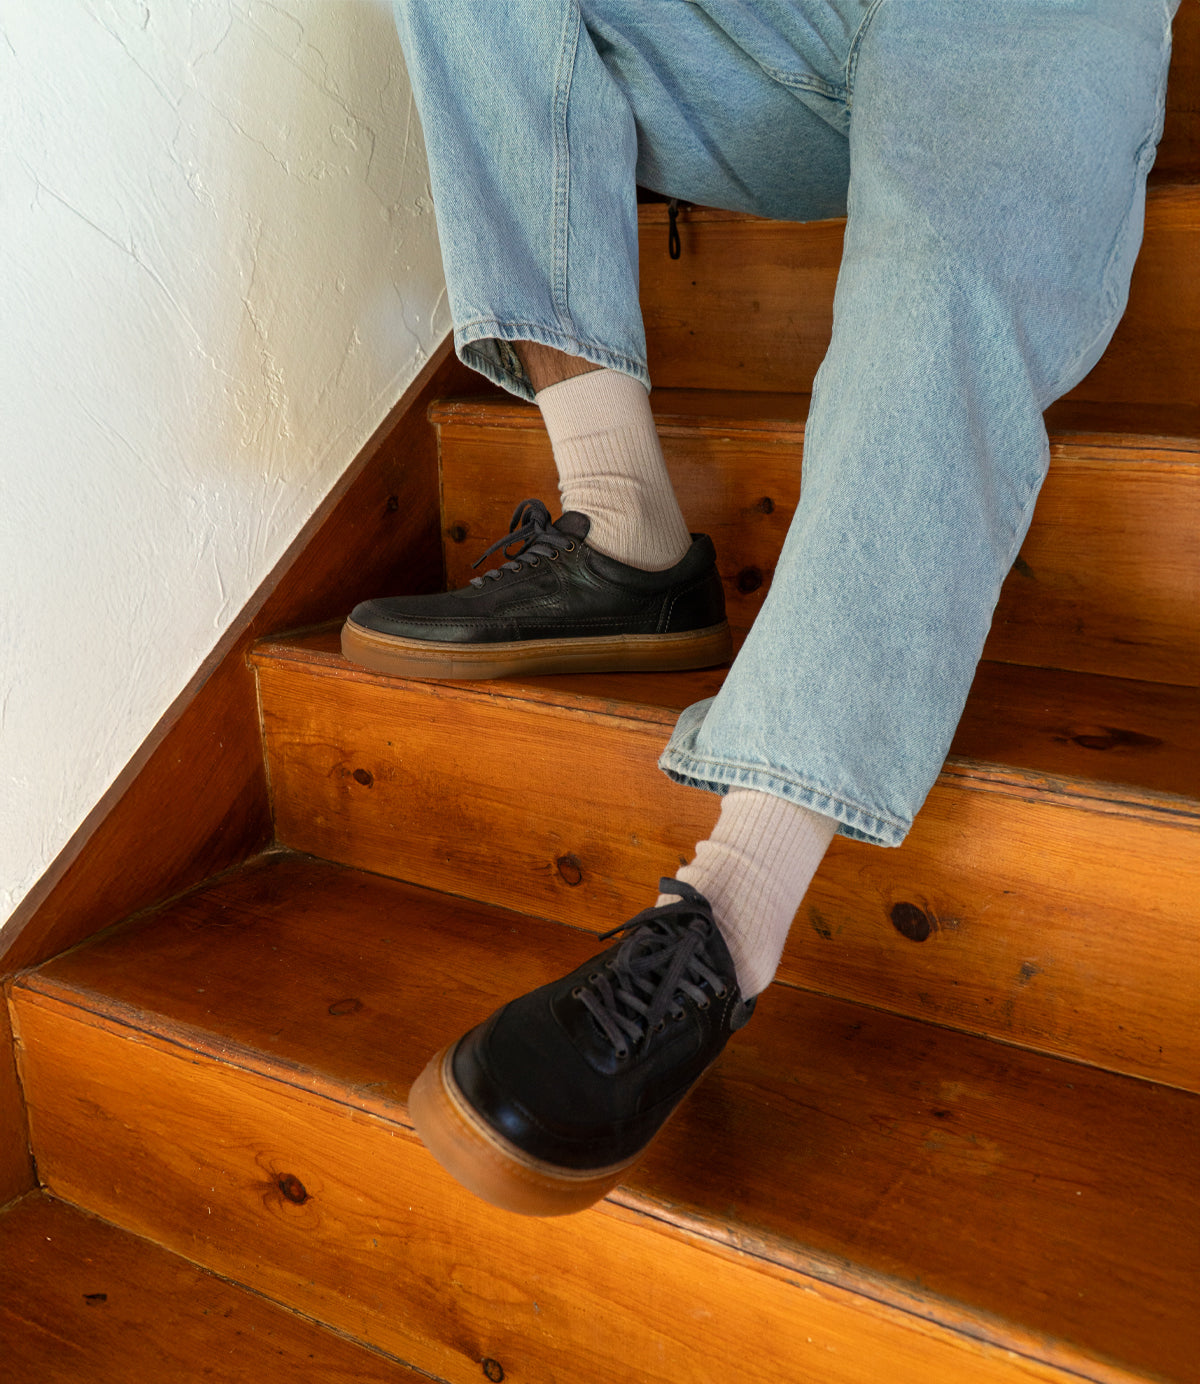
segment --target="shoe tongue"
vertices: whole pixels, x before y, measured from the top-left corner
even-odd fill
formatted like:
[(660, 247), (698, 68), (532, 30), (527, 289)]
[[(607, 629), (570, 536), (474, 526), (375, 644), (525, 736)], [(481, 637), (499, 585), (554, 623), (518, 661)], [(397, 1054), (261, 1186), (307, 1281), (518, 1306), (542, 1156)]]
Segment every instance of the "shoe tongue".
[(585, 514), (575, 511), (570, 511), (563, 514), (554, 522), (553, 527), (559, 532), (573, 538), (581, 540), (586, 538), (591, 526), (591, 520)]

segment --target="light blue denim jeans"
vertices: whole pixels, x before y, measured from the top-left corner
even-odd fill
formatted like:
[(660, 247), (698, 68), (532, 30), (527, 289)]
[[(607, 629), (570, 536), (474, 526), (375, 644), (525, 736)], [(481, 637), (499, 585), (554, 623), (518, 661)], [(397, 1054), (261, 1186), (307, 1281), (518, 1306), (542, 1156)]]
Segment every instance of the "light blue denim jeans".
[(1121, 316), (1142, 231), (1145, 183), (1161, 128), (1174, 0), (396, 0), (397, 21), (423, 126), (459, 354), (468, 363), (525, 398), (530, 386), (508, 342), (538, 341), (649, 382), (639, 304), (635, 184), (704, 204), (793, 220), (849, 215), (830, 348), (816, 379), (805, 439), (801, 499), (765, 603), (718, 696), (684, 711), (660, 762), (671, 778), (721, 793), (736, 785), (768, 791), (837, 818), (843, 835), (899, 845), (942, 765), (971, 683), (1001, 586), (1025, 534), (1049, 458), (1042, 411), (1095, 365)]

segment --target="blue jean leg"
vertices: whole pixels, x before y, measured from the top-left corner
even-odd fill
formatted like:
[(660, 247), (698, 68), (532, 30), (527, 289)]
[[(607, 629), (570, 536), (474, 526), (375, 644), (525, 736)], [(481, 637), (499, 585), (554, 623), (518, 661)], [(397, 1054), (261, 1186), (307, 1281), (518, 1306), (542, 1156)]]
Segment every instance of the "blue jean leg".
[(685, 711), (661, 763), (674, 778), (719, 792), (747, 784), (835, 815), (844, 833), (893, 846), (901, 841), (947, 753), (1002, 582), (1024, 534), (1049, 456), (1040, 412), (1096, 361), (1120, 317), (1141, 232), (1144, 182), (1161, 122), (1172, 0), (658, 0), (438, 0), (397, 0), (397, 16), (425, 134), (460, 354), (511, 390), (530, 393), (508, 341), (537, 340), (645, 379), (645, 349), (637, 303), (635, 175), (662, 192), (797, 220), (839, 212), (849, 184), (847, 244), (835, 302), (833, 344), (816, 382), (806, 441), (802, 498), (763, 610), (717, 699)]
[(636, 184), (718, 205), (800, 220), (843, 214), (849, 172), (844, 103), (825, 94), (845, 62), (834, 54), (846, 26), (838, 18), (806, 37), (809, 54), (790, 50), (789, 85), (775, 80), (697, 4), (677, 0), (505, 0), (394, 0), (395, 15), (425, 138), (457, 349), (465, 362), (524, 398), (533, 397), (522, 367), (507, 343), (530, 339), (649, 381), (638, 291)]
[(818, 375), (806, 435), (801, 500), (764, 606), (718, 697), (685, 712), (660, 763), (673, 778), (720, 792), (737, 785), (771, 791), (837, 817), (843, 834), (899, 845), (945, 759), (1003, 582), (1025, 533), (1049, 459), (1042, 410), (1095, 364), (1121, 315), (1141, 234), (1145, 180), (1161, 125), (1171, 9), (1161, 0), (1031, 1), (965, 6), (954, 0), (883, 0), (856, 51), (850, 110), (850, 211), (830, 349)]

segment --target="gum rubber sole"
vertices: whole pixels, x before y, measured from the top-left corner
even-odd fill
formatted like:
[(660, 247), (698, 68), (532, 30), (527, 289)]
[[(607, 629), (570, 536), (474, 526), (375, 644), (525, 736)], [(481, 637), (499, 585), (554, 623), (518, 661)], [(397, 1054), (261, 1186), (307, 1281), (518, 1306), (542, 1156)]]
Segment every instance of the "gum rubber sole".
[(350, 661), (382, 674), (412, 678), (469, 680), (560, 673), (641, 671), (662, 672), (707, 668), (730, 662), (733, 644), (727, 622), (695, 631), (574, 638), (555, 638), (474, 644), (459, 644), (409, 639), (382, 634), (347, 619), (341, 634), (342, 653)]
[(432, 1058), (411, 1087), (408, 1106), (415, 1129), (432, 1156), (461, 1184), (488, 1203), (518, 1214), (545, 1217), (569, 1214), (586, 1209), (604, 1197), (642, 1156), (642, 1150), (632, 1159), (601, 1169), (581, 1171), (556, 1167), (523, 1153), (477, 1117), (460, 1095), (451, 1068), (453, 1044)]

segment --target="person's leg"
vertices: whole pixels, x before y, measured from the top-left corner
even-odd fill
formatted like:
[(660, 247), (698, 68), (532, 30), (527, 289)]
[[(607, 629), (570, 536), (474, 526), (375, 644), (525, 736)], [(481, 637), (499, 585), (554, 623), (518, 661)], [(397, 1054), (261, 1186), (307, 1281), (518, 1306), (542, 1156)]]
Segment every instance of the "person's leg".
[[(1170, 5), (1163, 0), (1090, 0), (1086, 5), (1010, 0), (970, 10), (951, 0), (881, 0), (851, 43), (845, 65), (853, 174), (845, 259), (838, 286), (833, 343), (817, 383), (806, 443), (803, 496), (765, 608), (718, 698), (685, 714), (662, 763), (674, 777), (729, 794), (730, 833), (768, 796), (839, 821), (845, 833), (898, 845), (941, 763), (975, 666), (998, 591), (1026, 527), (1048, 458), (1041, 411), (1096, 361), (1120, 316), (1139, 237), (1144, 180), (1160, 125)], [(563, 981), (513, 1002), (438, 1058), (413, 1089), (413, 1118), (435, 1154), (471, 1187), (512, 1208), (546, 1214), (586, 1204), (620, 1177), (688, 1086), (748, 1015), (721, 919), (687, 880), (663, 881), (661, 905), (631, 921), (628, 939)], [(725, 837), (720, 828), (693, 864), (720, 899)], [(707, 8), (744, 21), (748, 7), (706, 0)], [(783, 841), (803, 815), (767, 829)], [(799, 903), (797, 893), (766, 905), (778, 914)], [(834, 7), (796, 4), (806, 19)], [(755, 893), (738, 881), (727, 898)]]
[[(843, 210), (846, 178), (844, 132), (827, 124), (832, 104), (825, 93), (826, 77), (810, 68), (809, 57), (828, 56), (846, 42), (845, 26), (826, 5), (821, 30), (801, 55), (789, 44), (786, 55), (798, 80), (794, 89), (769, 80), (758, 60), (699, 8), (651, 7), (622, 0), (582, 0), (583, 31), (596, 48), (607, 73), (628, 102), (638, 136), (638, 179), (659, 190), (686, 190), (689, 199), (806, 219)], [(669, 479), (647, 396), (615, 371), (598, 369), (589, 379), (578, 378), (589, 362), (535, 343), (516, 342), (513, 349), (529, 375), (547, 427), (558, 468), (563, 509), (583, 511), (592, 522), (587, 540), (610, 557), (653, 571), (670, 567), (688, 551), (688, 530)], [(792, 167), (781, 174), (779, 159), (758, 133), (767, 122), (796, 151)], [(797, 97), (798, 90), (819, 108), (816, 112)]]
[[(834, 16), (810, 28), (811, 64), (791, 53), (796, 72), (792, 86), (781, 85), (698, 4), (647, 5), (635, 0), (393, 0), (397, 24), (424, 135), (457, 349), (462, 360), (525, 399), (535, 393), (520, 356), (532, 344), (649, 382), (639, 302), (636, 186), (716, 205), (802, 220), (843, 213), (849, 165), (839, 106), (823, 94), (837, 72), (836, 43), (845, 48), (844, 24)], [(556, 357), (541, 353), (553, 374)]]
[[(376, 599), (356, 607), (342, 635), (346, 656), (381, 671), (411, 676), (490, 677), (526, 672), (688, 668), (725, 662), (732, 649), (709, 541), (689, 534), (665, 468), (646, 393), (645, 345), (638, 302), (635, 181), (725, 204), (803, 216), (832, 214), (845, 206), (845, 135), (809, 106), (830, 104), (824, 95), (777, 84), (696, 5), (647, 7), (636, 0), (443, 1), (435, 6), (399, 0), (395, 9), (426, 141), (458, 351), (464, 360), (522, 396), (537, 392), (558, 464), (564, 517), (553, 525), (541, 508), (519, 507), (504, 548), (511, 561), (461, 591), (438, 597)], [(788, 170), (755, 133), (766, 127), (798, 153)]]
[(1002, 581), (1020, 548), (1049, 459), (1042, 411), (1083, 376), (1100, 356), (1122, 312), (1141, 233), (1145, 181), (1160, 127), (1172, 5), (1163, 0), (1090, 0), (1085, 4), (1011, 0), (966, 7), (953, 0), (882, 0), (856, 44), (852, 89), (850, 209), (830, 349), (817, 378), (806, 432), (801, 498), (767, 600), (717, 699), (686, 711), (661, 762), (672, 778), (714, 789), (758, 788), (838, 818), (843, 834), (898, 846), (943, 763), (979, 658)]

